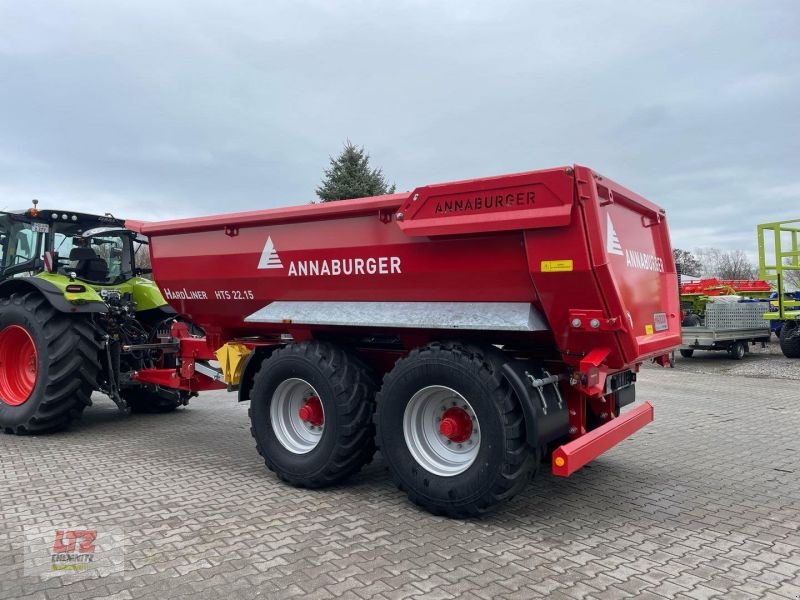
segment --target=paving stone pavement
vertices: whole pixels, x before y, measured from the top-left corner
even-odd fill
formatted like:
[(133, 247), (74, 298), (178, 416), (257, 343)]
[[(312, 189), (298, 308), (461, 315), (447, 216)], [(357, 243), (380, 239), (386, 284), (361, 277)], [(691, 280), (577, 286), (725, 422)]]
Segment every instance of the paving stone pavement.
[[(247, 407), (224, 393), (206, 394), (181, 411), (167, 415), (124, 416), (101, 397), (70, 432), (34, 438), (0, 436), (0, 598), (158, 598), (425, 598), (751, 598), (800, 599), (800, 389), (797, 382), (647, 369), (640, 377), (638, 398), (653, 400), (657, 421), (567, 480), (541, 473), (525, 493), (483, 520), (457, 521), (431, 516), (415, 508), (390, 483), (380, 458), (347, 484), (323, 491), (298, 490), (282, 484), (263, 467), (248, 431)], [(23, 575), (23, 527), (122, 527), (126, 533), (125, 570), (120, 574), (89, 578), (74, 574), (46, 580)]]

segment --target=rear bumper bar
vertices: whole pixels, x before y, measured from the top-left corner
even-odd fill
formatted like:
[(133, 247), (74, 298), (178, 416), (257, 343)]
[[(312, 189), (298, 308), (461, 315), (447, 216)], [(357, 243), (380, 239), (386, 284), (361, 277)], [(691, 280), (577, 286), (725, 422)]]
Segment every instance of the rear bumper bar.
[(635, 408), (578, 438), (557, 448), (552, 455), (552, 473), (556, 476), (567, 477), (603, 453), (648, 424), (654, 420), (654, 408), (649, 402), (645, 402), (640, 406)]

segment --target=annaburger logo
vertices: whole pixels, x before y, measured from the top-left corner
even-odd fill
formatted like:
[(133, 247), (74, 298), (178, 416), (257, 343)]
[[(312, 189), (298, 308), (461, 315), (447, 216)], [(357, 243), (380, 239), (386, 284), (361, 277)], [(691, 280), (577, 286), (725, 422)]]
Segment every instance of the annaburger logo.
[(626, 257), (626, 267), (631, 268), (656, 272), (664, 272), (664, 264), (661, 258), (653, 254), (623, 248), (613, 224), (609, 213), (607, 213), (606, 248), (607, 253)]
[(268, 235), (268, 237), (259, 262), (258, 269), (266, 269), (283, 268), (283, 265), (271, 239)]
[[(290, 277), (298, 276), (385, 275), (401, 274), (401, 258), (397, 256), (371, 256), (369, 257), (356, 257), (334, 258), (290, 261), (286, 275)], [(283, 269), (284, 265), (270, 236), (268, 236), (259, 261), (257, 269)]]
[(609, 254), (624, 255), (623, 250), (609, 213), (607, 213), (607, 251)]
[(435, 209), (435, 214), (443, 214), (455, 212), (460, 212), (498, 209), (533, 205), (535, 202), (535, 191), (521, 191), (514, 193), (476, 196), (449, 200), (438, 200)]

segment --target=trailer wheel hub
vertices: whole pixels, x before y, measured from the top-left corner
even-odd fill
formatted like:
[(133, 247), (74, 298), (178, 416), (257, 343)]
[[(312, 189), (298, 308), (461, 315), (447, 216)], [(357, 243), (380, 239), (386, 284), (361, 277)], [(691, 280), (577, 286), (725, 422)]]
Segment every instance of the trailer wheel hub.
[(440, 425), (439, 430), (441, 434), (453, 442), (462, 443), (469, 439), (473, 431), (473, 427), (471, 418), (466, 411), (459, 407), (451, 407), (444, 412)]
[(0, 332), (0, 402), (13, 406), (23, 405), (30, 397), (34, 390), (38, 373), (38, 355), (32, 337), (26, 329), (18, 325), (9, 325)]
[(307, 400), (305, 404), (299, 409), (298, 414), (301, 420), (313, 426), (321, 426), (324, 421), (324, 415), (320, 399), (316, 395)]
[(277, 439), (282, 446), (294, 454), (305, 454), (315, 449), (322, 438), (325, 428), (324, 408), (317, 392), (311, 384), (301, 378), (290, 378), (281, 382), (274, 391), (270, 405), (270, 419), (273, 431)]
[(476, 460), (481, 444), (481, 433), (476, 413), (468, 401), (458, 392), (446, 386), (434, 385), (421, 389), (413, 395), (406, 407), (403, 420), (403, 431), (408, 451), (417, 463), (429, 473), (445, 477), (456, 476), (468, 470)]

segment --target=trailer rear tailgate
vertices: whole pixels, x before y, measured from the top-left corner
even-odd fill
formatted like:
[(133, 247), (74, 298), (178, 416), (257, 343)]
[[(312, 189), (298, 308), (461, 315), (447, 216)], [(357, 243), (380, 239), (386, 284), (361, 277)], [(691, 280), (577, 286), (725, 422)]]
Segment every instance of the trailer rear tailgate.
[(576, 184), (586, 226), (590, 255), (598, 285), (605, 300), (609, 316), (622, 318), (622, 326), (616, 333), (626, 363), (635, 362), (663, 354), (681, 343), (681, 334), (677, 279), (666, 219), (665, 211), (626, 188), (583, 167), (576, 167)]

